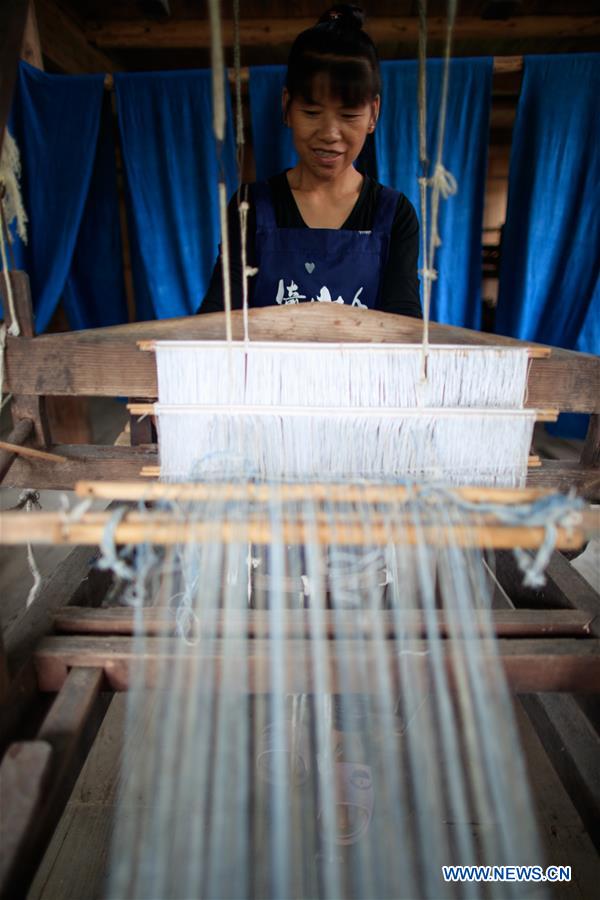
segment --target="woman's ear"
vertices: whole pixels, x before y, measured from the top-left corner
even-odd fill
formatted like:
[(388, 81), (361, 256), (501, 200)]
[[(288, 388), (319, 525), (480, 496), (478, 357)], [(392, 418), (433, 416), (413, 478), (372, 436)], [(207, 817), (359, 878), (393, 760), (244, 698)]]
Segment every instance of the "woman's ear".
[(380, 109), (381, 100), (380, 95), (377, 95), (372, 102), (371, 107), (371, 114), (368, 128), (369, 132), (373, 132), (375, 129), (378, 120)]
[(288, 124), (288, 110), (290, 101), (290, 97), (288, 89), (284, 86), (282, 93), (282, 112), (283, 124), (287, 126)]

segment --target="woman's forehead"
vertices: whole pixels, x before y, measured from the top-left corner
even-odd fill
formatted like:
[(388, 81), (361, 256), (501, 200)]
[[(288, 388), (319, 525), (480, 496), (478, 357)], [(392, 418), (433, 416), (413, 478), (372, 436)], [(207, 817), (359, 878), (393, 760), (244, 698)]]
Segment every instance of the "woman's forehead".
[(339, 93), (332, 89), (332, 84), (330, 76), (326, 73), (319, 73), (313, 77), (310, 84), (305, 91), (298, 95), (297, 101), (311, 105), (332, 108), (356, 108), (368, 105), (368, 101), (360, 101), (349, 104), (347, 100)]

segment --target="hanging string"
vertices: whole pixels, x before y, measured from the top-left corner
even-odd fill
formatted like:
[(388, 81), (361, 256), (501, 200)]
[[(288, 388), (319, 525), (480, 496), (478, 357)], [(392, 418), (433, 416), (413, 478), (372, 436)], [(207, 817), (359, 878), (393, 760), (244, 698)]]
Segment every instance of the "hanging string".
[(219, 210), (221, 233), (221, 243), (223, 294), (226, 325), (226, 338), (229, 343), (232, 339), (230, 266), (229, 242), (227, 213), (227, 196), (222, 156), (225, 137), (226, 114), (225, 97), (225, 73), (219, 0), (209, 0), (211, 40), (211, 61), (213, 108), (213, 128), (216, 140), (220, 172), (218, 187)]
[[(419, 116), (419, 146), (421, 169), (419, 180), (423, 236), (422, 240), (424, 244), (421, 274), (424, 280), (423, 295), (423, 334), (421, 368), (421, 381), (427, 381), (427, 367), (429, 351), (429, 328), (432, 282), (437, 280), (437, 272), (434, 265), (436, 248), (442, 245), (438, 227), (440, 196), (446, 199), (456, 193), (458, 186), (455, 178), (443, 165), (442, 159), (445, 134), (448, 94), (450, 59), (453, 33), (457, 9), (457, 0), (448, 0), (448, 7), (442, 88), (438, 119), (437, 147), (433, 176), (429, 178), (426, 137), (426, 0), (418, 0), (419, 26), (419, 89), (418, 94)], [(427, 187), (431, 188), (431, 224), (427, 233)]]
[[(26, 602), (26, 610), (30, 607), (37, 597), (42, 583), (42, 576), (34, 556), (31, 543), (27, 543), (27, 559), (31, 575), (33, 579), (33, 583), (29, 591)], [(40, 496), (38, 491), (31, 489), (25, 489), (20, 494), (16, 505), (10, 510), (20, 510), (24, 509), (28, 512), (34, 510), (41, 510)]]

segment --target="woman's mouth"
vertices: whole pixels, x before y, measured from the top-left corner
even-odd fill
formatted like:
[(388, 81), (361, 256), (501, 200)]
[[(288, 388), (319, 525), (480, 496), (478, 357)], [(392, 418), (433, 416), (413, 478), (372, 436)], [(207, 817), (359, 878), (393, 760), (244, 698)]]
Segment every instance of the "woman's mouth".
[(339, 151), (335, 151), (325, 150), (316, 148), (312, 150), (314, 154), (320, 163), (327, 165), (331, 165), (340, 158), (343, 154)]

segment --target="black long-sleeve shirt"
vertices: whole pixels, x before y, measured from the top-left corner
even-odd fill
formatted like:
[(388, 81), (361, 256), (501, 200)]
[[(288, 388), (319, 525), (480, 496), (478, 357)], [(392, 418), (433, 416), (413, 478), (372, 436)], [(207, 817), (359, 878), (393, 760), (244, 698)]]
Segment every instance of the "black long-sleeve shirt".
[[(388, 258), (383, 273), (377, 310), (421, 318), (422, 314), (417, 273), (419, 246), (419, 225), (413, 205), (400, 193), (392, 227)], [(268, 180), (278, 228), (306, 228), (284, 172)], [(372, 230), (381, 185), (366, 175), (359, 196), (342, 229), (366, 231)], [(242, 271), (240, 255), (240, 231), (237, 196), (229, 202), (228, 213), (232, 307), (236, 309), (242, 308)], [(205, 313), (223, 310), (221, 256), (214, 267), (208, 290), (199, 311)], [(253, 199), (253, 185), (248, 185), (249, 212), (247, 234), (247, 265), (257, 266), (255, 237), (256, 229), (256, 214)], [(252, 307), (253, 278), (248, 279), (249, 303)]]

